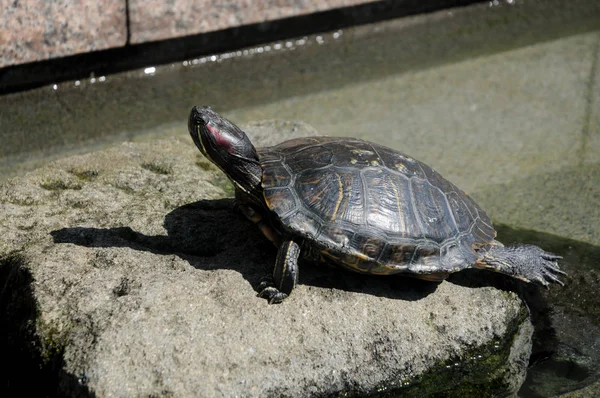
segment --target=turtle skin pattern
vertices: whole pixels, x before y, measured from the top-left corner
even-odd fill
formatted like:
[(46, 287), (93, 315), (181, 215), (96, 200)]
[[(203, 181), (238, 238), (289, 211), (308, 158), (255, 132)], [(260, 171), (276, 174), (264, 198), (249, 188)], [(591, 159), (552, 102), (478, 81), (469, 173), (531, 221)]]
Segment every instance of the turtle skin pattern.
[(383, 275), (398, 273), (431, 274), (448, 274), (469, 267), (481, 257), (478, 251), (491, 245), (496, 235), (489, 218), (471, 198), (428, 166), (408, 156), (385, 147), (357, 139), (326, 137), (314, 137), (290, 140), (275, 146), (257, 150), (263, 171), (262, 185), (266, 204), (274, 216), (272, 222), (285, 236), (303, 238), (303, 251), (316, 253), (319, 259), (336, 263), (358, 272)]

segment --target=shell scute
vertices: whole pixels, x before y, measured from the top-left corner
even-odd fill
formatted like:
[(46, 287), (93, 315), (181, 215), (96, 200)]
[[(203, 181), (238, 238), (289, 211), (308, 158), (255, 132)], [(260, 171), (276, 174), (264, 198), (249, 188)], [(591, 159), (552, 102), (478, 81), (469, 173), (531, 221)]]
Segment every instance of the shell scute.
[(263, 176), (262, 183), (264, 186), (279, 187), (288, 187), (292, 183), (293, 179), (291, 174), (288, 169), (284, 166), (280, 164), (275, 164), (271, 167), (265, 168), (263, 172)]
[(324, 242), (327, 247), (335, 247), (346, 248), (351, 246), (352, 242), (353, 232), (343, 227), (337, 226), (325, 225), (321, 230), (318, 239)]
[(290, 188), (280, 188), (271, 190), (268, 197), (265, 197), (266, 204), (272, 211), (280, 215), (280, 217), (285, 217), (291, 214), (296, 212), (299, 207), (299, 201), (296, 194), (295, 196)]
[(336, 221), (358, 225), (364, 223), (364, 213), (362, 206), (364, 199), (364, 194), (359, 177), (350, 171), (333, 171), (325, 172), (319, 169), (312, 169), (299, 173), (296, 179), (295, 189), (304, 207), (319, 217), (324, 222)]
[(377, 228), (380, 226), (386, 226), (386, 230), (392, 231), (403, 236), (407, 236), (410, 234), (420, 234), (420, 228), (413, 212), (406, 207), (411, 203), (410, 189), (408, 189), (409, 179), (403, 175), (397, 175), (384, 168), (374, 170), (370, 169), (363, 172), (363, 181), (368, 181), (367, 186), (367, 195), (369, 199), (365, 210), (367, 225)]
[(429, 183), (429, 181), (418, 178), (411, 178), (412, 204), (416, 218), (420, 224), (421, 228), (422, 237), (434, 240), (438, 242), (442, 242), (448, 237), (455, 235), (459, 232), (445, 194), (437, 187)]
[(321, 222), (317, 217), (309, 212), (295, 211), (288, 214), (281, 218), (282, 223), (296, 233), (306, 238), (315, 240), (319, 234), (321, 227)]

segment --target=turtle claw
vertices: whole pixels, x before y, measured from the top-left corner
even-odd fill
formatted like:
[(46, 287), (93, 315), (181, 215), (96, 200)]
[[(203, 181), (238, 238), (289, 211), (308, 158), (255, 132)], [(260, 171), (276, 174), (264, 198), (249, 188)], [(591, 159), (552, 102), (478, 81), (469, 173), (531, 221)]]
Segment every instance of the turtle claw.
[(262, 288), (259, 286), (259, 292), (257, 296), (261, 298), (267, 299), (269, 304), (279, 304), (288, 297), (288, 295), (279, 291), (273, 286), (266, 286)]
[(564, 282), (559, 279), (559, 276), (564, 276), (568, 274), (561, 270), (556, 262), (556, 260), (562, 257), (553, 255), (545, 255), (550, 253), (543, 252), (545, 253), (538, 257), (532, 259), (526, 270), (520, 270), (523, 272), (530, 274), (535, 275), (532, 282), (543, 286), (549, 288), (550, 283), (555, 283), (564, 286)]
[(274, 287), (270, 287), (263, 290), (258, 294), (258, 297), (267, 299), (268, 303), (271, 304), (278, 304), (284, 301), (288, 296), (287, 294), (280, 292), (276, 289)]
[(556, 283), (562, 286), (566, 285), (559, 279), (558, 278), (556, 274), (561, 275), (567, 275), (565, 272), (555, 267), (552, 268), (548, 267), (552, 272), (548, 272), (548, 270), (545, 270), (544, 275), (545, 280), (545, 285), (548, 289), (549, 285), (548, 280), (551, 282)]
[(544, 251), (540, 249), (542, 253), (540, 255), (543, 259), (554, 262), (563, 258), (562, 256), (556, 255), (552, 253)]
[(269, 304), (279, 304), (288, 297), (288, 294), (279, 291), (275, 286), (272, 277), (264, 277), (260, 283), (258, 287), (258, 292), (257, 297), (263, 298), (267, 300)]
[(271, 276), (266, 276), (262, 278), (258, 286), (258, 290), (259, 294), (264, 290), (268, 288), (273, 287), (274, 289), (275, 285), (273, 279)]
[(524, 269), (523, 268), (516, 270), (523, 275), (522, 280), (545, 287), (545, 288), (549, 289), (551, 283), (555, 283), (564, 287), (565, 283), (558, 278), (559, 275), (567, 275), (564, 271), (560, 270), (555, 262), (550, 262), (540, 258), (538, 260), (531, 263)]
[(535, 262), (536, 267), (531, 271), (535, 272), (537, 271), (539, 275), (537, 279), (541, 280), (541, 284), (547, 288), (549, 288), (549, 283), (555, 283), (564, 286), (564, 282), (559, 279), (558, 276), (563, 275), (563, 276), (567, 275), (564, 271), (560, 270), (560, 269), (555, 261), (549, 261), (542, 257), (542, 258)]
[(542, 275), (538, 276), (534, 279), (529, 282), (542, 286), (547, 289), (551, 288), (550, 287), (550, 283), (547, 280), (547, 275), (541, 276)]

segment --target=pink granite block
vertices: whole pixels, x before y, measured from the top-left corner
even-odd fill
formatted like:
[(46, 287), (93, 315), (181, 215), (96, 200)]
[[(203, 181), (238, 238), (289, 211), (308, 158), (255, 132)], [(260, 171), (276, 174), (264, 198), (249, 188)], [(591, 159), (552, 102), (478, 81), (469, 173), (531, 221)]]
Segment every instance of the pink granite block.
[(115, 0), (90, 1), (82, 0), (0, 0), (0, 67), (58, 57), (121, 46), (125, 44), (127, 38), (125, 0)]
[(274, 20), (337, 8), (372, 2), (375, 0), (320, 0), (316, 1), (302, 0), (172, 0), (168, 1), (152, 0), (130, 0), (130, 17), (131, 43), (140, 43), (214, 31), (270, 20)]

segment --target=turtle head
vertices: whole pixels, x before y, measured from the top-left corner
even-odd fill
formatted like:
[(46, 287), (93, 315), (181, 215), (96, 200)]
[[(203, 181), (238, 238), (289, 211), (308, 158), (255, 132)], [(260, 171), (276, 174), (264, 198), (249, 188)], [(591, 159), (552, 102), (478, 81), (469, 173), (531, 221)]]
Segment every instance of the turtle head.
[(262, 177), (262, 171), (255, 148), (247, 136), (240, 128), (211, 109), (211, 107), (193, 107), (189, 116), (188, 125), (189, 132), (194, 142), (204, 156), (225, 172), (236, 188), (260, 201), (260, 184)]

